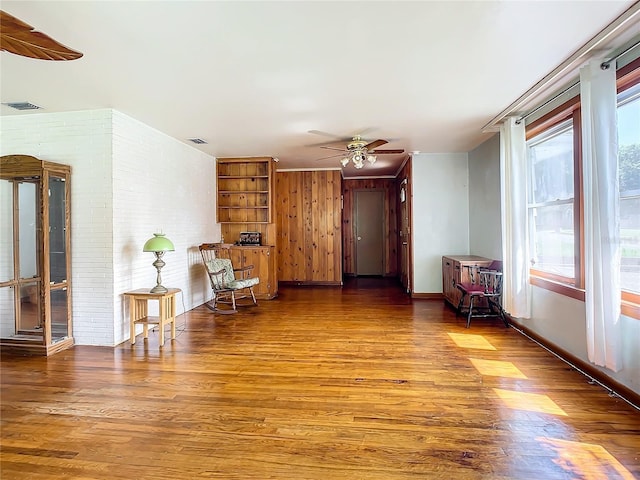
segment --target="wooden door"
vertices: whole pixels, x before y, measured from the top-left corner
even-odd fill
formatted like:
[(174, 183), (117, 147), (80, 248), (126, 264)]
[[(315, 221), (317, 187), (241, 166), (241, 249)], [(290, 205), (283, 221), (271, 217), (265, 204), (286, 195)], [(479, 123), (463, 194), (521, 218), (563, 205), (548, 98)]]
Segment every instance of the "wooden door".
[(384, 275), (384, 192), (379, 190), (355, 191), (355, 201), (356, 275)]
[(400, 264), (399, 266), (400, 280), (406, 292), (411, 292), (411, 259), (410, 254), (411, 250), (410, 225), (410, 205), (409, 184), (408, 179), (405, 178), (401, 183), (399, 197), (400, 206), (399, 210), (400, 214), (400, 229), (399, 233), (400, 241)]

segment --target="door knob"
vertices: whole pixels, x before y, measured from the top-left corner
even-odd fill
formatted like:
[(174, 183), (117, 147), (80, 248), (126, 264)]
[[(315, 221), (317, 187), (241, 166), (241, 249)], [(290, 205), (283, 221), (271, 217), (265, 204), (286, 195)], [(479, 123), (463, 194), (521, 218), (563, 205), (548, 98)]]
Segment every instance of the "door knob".
[(363, 238), (359, 236), (357, 238), (358, 242), (359, 241)]

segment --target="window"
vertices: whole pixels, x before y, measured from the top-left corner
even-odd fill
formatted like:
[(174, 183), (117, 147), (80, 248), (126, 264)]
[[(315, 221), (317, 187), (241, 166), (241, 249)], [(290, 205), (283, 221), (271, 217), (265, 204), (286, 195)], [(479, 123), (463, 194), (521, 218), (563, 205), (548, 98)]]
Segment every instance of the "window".
[[(581, 142), (579, 95), (527, 126), (528, 184), (528, 204), (531, 262), (530, 271), (533, 284), (579, 299), (584, 299), (582, 217)], [(618, 71), (618, 147), (620, 194), (620, 216), (622, 313), (640, 319), (640, 58)]]
[(528, 143), (529, 185), (528, 209), (530, 233), (531, 269), (563, 280), (575, 285), (575, 259), (574, 204), (574, 172), (573, 125), (570, 119), (546, 131)]
[(580, 129), (580, 112), (577, 96), (527, 126), (528, 194), (530, 269), (532, 283), (580, 299), (584, 299), (582, 272), (581, 202)]
[(620, 196), (620, 214), (621, 264), (621, 285), (623, 292), (622, 296), (623, 302), (640, 303), (640, 75), (636, 75), (638, 78), (619, 89), (617, 114), (618, 120), (618, 145)]

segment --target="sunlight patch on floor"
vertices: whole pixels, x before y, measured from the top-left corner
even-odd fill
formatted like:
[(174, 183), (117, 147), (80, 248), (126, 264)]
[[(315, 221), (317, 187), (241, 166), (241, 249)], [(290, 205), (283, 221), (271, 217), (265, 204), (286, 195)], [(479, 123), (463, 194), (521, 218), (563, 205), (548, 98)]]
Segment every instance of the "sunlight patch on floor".
[(509, 408), (557, 415), (566, 416), (568, 415), (554, 402), (546, 395), (513, 391), (494, 388), (494, 392), (498, 395)]
[(571, 473), (572, 477), (587, 480), (616, 479), (633, 480), (634, 476), (621, 464), (601, 445), (576, 442), (544, 437), (537, 437), (536, 440), (553, 450), (558, 456), (552, 461), (564, 470)]
[(458, 347), (472, 349), (493, 350), (497, 349), (487, 341), (482, 335), (472, 334), (468, 334), (448, 333), (451, 339), (455, 342)]
[(479, 373), (483, 375), (513, 378), (524, 379), (528, 379), (512, 362), (506, 361), (489, 360), (473, 358), (470, 358), (470, 360)]

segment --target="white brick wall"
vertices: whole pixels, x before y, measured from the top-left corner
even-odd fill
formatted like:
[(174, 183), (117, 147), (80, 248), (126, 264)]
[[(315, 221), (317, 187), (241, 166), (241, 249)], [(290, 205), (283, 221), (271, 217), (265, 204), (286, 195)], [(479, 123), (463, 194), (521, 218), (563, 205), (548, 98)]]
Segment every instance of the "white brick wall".
[[(155, 284), (152, 253), (142, 253), (142, 244), (160, 227), (174, 243), (177, 251), (165, 254), (166, 266), (163, 270), (163, 284), (183, 289), (186, 310), (205, 302), (208, 292), (205, 277), (192, 250), (201, 242), (219, 240), (220, 228), (215, 223), (215, 179), (213, 158), (116, 111), (101, 110), (53, 114), (39, 113), (3, 117), (0, 126), (0, 154), (24, 154), (72, 166), (71, 186), (73, 335), (77, 344), (114, 345), (128, 339), (128, 311), (122, 303), (122, 293), (133, 288), (149, 287)], [(178, 311), (183, 312), (183, 299), (178, 297)]]
[[(128, 305), (123, 305), (122, 293), (136, 288), (153, 287), (156, 282), (156, 271), (152, 264), (156, 257), (151, 253), (143, 253), (142, 248), (146, 240), (160, 230), (174, 243), (175, 251), (164, 254), (166, 265), (162, 270), (162, 285), (180, 288), (183, 294), (177, 297), (177, 311), (181, 313), (203, 303), (208, 297), (209, 293), (199, 255), (195, 257), (192, 253), (200, 243), (219, 239), (220, 230), (215, 221), (215, 162), (213, 158), (201, 152), (119, 112), (114, 112), (113, 122), (114, 220), (114, 310), (120, 314), (113, 326), (116, 344), (129, 338)], [(149, 302), (150, 314), (157, 314), (157, 302)]]
[(54, 114), (36, 113), (3, 117), (0, 129), (0, 154), (27, 154), (42, 159), (71, 166), (71, 220), (73, 333), (77, 344), (113, 345), (113, 302), (109, 300), (113, 296), (111, 232), (112, 228), (111, 137), (111, 110), (106, 110)]

